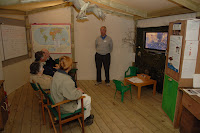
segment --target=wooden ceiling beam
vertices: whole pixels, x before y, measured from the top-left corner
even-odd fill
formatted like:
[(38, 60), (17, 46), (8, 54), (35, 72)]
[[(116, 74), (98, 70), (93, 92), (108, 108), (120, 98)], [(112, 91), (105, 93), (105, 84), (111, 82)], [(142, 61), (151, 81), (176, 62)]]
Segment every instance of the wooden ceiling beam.
[(195, 11), (192, 11), (186, 8), (180, 7), (172, 7), (174, 8), (170, 8), (163, 10), (161, 10), (153, 12), (148, 13), (148, 18), (152, 18), (159, 17), (168, 16), (182, 14), (191, 13)]
[(19, 4), (30, 3), (40, 2), (51, 1), (56, 1), (54, 0), (33, 0), (35, 1), (31, 0), (0, 0), (0, 6), (6, 6)]
[[(110, 0), (83, 0), (86, 1), (90, 1), (92, 3), (96, 4), (102, 8), (107, 10), (111, 9), (111, 11), (115, 11), (119, 13), (121, 12), (122, 13), (134, 16), (138, 16), (143, 18), (147, 18), (147, 13), (133, 8), (126, 5), (121, 4)], [(34, 1), (29, 0), (25, 1), (26, 0), (12, 0), (6, 1), (8, 0), (3, 0), (3, 2), (0, 2), (0, 4), (1, 6), (6, 5), (20, 4), (25, 3), (29, 3)], [(42, 8), (31, 10), (33, 11), (28, 11), (28, 14), (30, 14), (42, 11), (49, 10), (53, 8), (60, 7), (60, 5), (58, 6), (54, 6), (47, 8)], [(33, 2), (49, 1), (56, 1), (54, 0), (36, 0)]]
[(134, 16), (133, 15), (121, 12), (117, 12), (113, 10), (109, 9), (102, 9), (103, 11), (109, 14), (113, 14), (119, 16), (123, 16), (125, 17), (132, 18), (133, 20)]
[(110, 0), (86, 0), (89, 1), (92, 3), (96, 4), (102, 8), (109, 8), (113, 9), (118, 12), (122, 11), (121, 12), (129, 14), (134, 16), (138, 16), (143, 18), (147, 18), (147, 13), (142, 11), (140, 11), (126, 5), (121, 4)]
[(70, 3), (64, 3), (60, 4), (52, 6), (45, 7), (33, 9), (33, 10), (25, 12), (27, 13), (27, 15), (36, 13), (50, 10), (61, 8), (63, 8), (70, 5)]
[(191, 10), (196, 12), (200, 11), (200, 6), (196, 3), (190, 0), (168, 0), (170, 1), (182, 6), (183, 6)]
[[(177, 15), (189, 13), (194, 13), (194, 11), (189, 10), (189, 9), (181, 7), (172, 7), (174, 8), (170, 8), (162, 10), (151, 12), (148, 13), (148, 15), (147, 19), (150, 18), (164, 17), (165, 16)], [(145, 19), (145, 18), (138, 17), (134, 17), (134, 20), (138, 20)]]
[(17, 15), (26, 15), (26, 13), (27, 12), (18, 10), (8, 9), (4, 9), (0, 8), (0, 14), (4, 14)]

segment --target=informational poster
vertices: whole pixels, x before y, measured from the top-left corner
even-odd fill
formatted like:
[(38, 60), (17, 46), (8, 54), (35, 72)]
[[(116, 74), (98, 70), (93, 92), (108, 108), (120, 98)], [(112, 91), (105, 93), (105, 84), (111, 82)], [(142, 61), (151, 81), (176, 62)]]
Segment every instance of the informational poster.
[(1, 25), (2, 40), (3, 52), (5, 60), (21, 56), (28, 54), (27, 45), (26, 35), (26, 31), (25, 27), (9, 25)]
[(181, 23), (177, 23), (173, 24), (172, 34), (175, 35), (181, 35), (181, 25), (182, 27)]
[(194, 40), (198, 41), (199, 33), (199, 24), (200, 20), (194, 19), (196, 20), (187, 20), (186, 32), (186, 36), (185, 40)]
[(196, 59), (194, 60), (189, 59), (185, 59), (184, 61), (183, 59), (182, 71), (181, 78), (190, 78), (188, 79), (193, 78), (193, 76), (195, 73), (196, 63)]
[(197, 57), (198, 47), (198, 43), (200, 42), (196, 41), (186, 41), (185, 49), (184, 54), (184, 59), (196, 59)]
[(182, 71), (181, 78), (193, 78), (193, 77), (195, 73), (196, 65), (196, 61), (198, 49), (198, 43), (200, 42), (196, 41), (186, 41), (184, 55), (183, 62)]
[(194, 74), (193, 77), (193, 87), (196, 88), (200, 88), (200, 74)]
[(173, 30), (181, 30), (181, 23), (176, 23), (174, 24), (173, 25)]
[(176, 72), (179, 72), (180, 58), (182, 46), (182, 36), (172, 35), (170, 37), (169, 51), (168, 60), (168, 67)]
[(60, 24), (62, 23), (56, 24), (43, 24), (37, 23), (39, 24), (34, 24), (31, 26), (32, 36), (33, 49), (35, 53), (36, 52), (39, 51), (44, 48), (48, 49), (50, 53), (63, 53), (61, 54), (71, 53), (71, 35), (70, 24)]

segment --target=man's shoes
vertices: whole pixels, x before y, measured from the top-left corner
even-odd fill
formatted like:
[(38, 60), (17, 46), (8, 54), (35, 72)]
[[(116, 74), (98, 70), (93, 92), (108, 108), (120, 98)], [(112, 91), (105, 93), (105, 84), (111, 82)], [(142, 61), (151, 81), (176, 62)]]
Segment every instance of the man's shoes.
[(94, 115), (92, 113), (90, 116), (85, 119), (94, 119)]
[(107, 86), (110, 86), (110, 83), (106, 83)]
[(96, 82), (95, 85), (103, 84), (102, 83), (102, 82)]
[(85, 127), (86, 126), (90, 126), (89, 125), (93, 124), (93, 119), (86, 119), (84, 122)]
[(88, 126), (92, 124), (93, 123), (94, 115), (92, 114), (84, 120), (85, 126)]

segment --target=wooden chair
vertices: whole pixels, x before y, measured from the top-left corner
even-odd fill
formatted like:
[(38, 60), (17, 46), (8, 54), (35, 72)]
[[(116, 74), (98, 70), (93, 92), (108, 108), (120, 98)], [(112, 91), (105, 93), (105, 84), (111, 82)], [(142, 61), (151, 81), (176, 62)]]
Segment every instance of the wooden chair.
[[(73, 120), (78, 119), (79, 122), (81, 127), (82, 127), (82, 133), (84, 133), (84, 111), (85, 109), (83, 105), (83, 98), (85, 98), (85, 96), (82, 96), (78, 99), (77, 100), (81, 99), (81, 109), (77, 110), (73, 113), (71, 113), (61, 114), (60, 108), (60, 104), (61, 105), (75, 100), (65, 100), (61, 102), (57, 103), (54, 102), (50, 94), (48, 94), (44, 91), (43, 90), (39, 84), (38, 83), (39, 88), (45, 97), (46, 97), (47, 101), (47, 108), (50, 119), (55, 132), (56, 133), (57, 133), (57, 131), (54, 124), (54, 121), (58, 121), (59, 122), (60, 132), (61, 133), (62, 133), (62, 124), (69, 122)], [(52, 113), (54, 117), (53, 119), (52, 117)], [(82, 123), (80, 119), (80, 118), (82, 118)]]
[(37, 86), (35, 82), (36, 81), (32, 81), (32, 83), (30, 82), (31, 85), (34, 90), (35, 93), (39, 100), (39, 104), (40, 102), (41, 104), (42, 113), (43, 121), (44, 126), (46, 123), (45, 115), (44, 110), (46, 105), (47, 107), (47, 101), (48, 100), (44, 99), (44, 97), (42, 93), (38, 87)]

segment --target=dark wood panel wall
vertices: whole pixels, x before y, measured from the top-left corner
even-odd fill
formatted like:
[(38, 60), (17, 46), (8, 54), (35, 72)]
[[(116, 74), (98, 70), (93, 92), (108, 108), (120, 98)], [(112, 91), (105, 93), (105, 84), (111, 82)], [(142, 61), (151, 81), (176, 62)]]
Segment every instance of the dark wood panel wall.
[(165, 52), (158, 51), (154, 50), (150, 50), (144, 49), (145, 41), (145, 32), (168, 32), (168, 26), (162, 26), (164, 27), (159, 27), (141, 28), (137, 28), (137, 32), (136, 47), (136, 60), (135, 64), (139, 69), (139, 73), (145, 73), (151, 76), (151, 78), (157, 80), (157, 92), (161, 93), (163, 89), (164, 72), (165, 68)]

